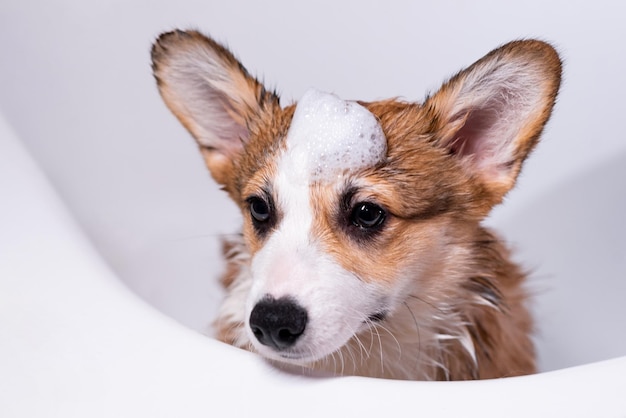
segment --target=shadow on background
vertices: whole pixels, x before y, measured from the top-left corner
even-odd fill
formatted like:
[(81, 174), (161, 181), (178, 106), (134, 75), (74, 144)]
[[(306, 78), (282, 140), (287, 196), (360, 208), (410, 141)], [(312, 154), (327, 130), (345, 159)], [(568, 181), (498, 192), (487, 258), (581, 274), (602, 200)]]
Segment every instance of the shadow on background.
[(512, 215), (499, 228), (516, 247), (516, 259), (524, 260), (524, 266), (531, 270), (531, 290), (536, 293), (535, 308), (537, 323), (537, 345), (539, 350), (541, 370), (551, 370), (621, 356), (626, 350), (626, 152), (612, 158), (573, 178), (533, 201), (514, 210)]

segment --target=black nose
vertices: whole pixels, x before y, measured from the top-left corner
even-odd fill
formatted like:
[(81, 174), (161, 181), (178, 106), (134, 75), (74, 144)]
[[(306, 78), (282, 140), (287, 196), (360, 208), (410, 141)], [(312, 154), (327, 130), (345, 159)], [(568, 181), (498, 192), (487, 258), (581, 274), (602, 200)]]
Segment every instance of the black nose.
[(251, 313), (249, 322), (251, 329), (258, 341), (262, 344), (273, 348), (280, 351), (292, 346), (303, 333), (305, 329), (307, 321), (307, 312), (292, 299), (285, 297), (277, 299), (270, 297), (265, 297), (255, 305)]

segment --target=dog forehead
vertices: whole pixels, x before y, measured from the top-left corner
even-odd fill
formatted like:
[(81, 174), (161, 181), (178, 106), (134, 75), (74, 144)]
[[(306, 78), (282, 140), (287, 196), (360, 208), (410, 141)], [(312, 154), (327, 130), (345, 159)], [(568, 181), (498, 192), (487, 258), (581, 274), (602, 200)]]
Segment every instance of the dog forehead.
[(301, 184), (309, 184), (313, 182), (331, 183), (343, 175), (365, 168), (373, 166), (384, 159), (387, 151), (387, 141), (379, 121), (370, 111), (356, 102), (343, 100), (333, 94), (311, 89), (306, 92), (297, 105), (286, 138), (286, 169), (292, 179)]

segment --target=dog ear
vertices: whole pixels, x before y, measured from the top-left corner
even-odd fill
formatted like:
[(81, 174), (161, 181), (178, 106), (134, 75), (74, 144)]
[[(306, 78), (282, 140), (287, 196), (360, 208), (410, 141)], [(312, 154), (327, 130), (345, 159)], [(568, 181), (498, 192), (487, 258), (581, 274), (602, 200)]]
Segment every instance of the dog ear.
[(252, 77), (230, 51), (213, 40), (195, 31), (175, 31), (161, 34), (152, 47), (152, 66), (161, 96), (168, 107), (192, 135), (199, 145), (209, 169), (218, 183), (225, 184), (232, 167), (232, 163), (242, 150), (250, 135), (250, 129), (261, 114), (273, 106), (279, 106), (279, 98), (273, 93), (266, 91), (262, 84)]
[(499, 203), (507, 192), (513, 187), (523, 162), (537, 142), (555, 102), (561, 79), (561, 63), (557, 53), (551, 46), (541, 41), (526, 40), (512, 42), (493, 51), (449, 80), (438, 92), (426, 100), (425, 105), (433, 123), (432, 128), (436, 144), (445, 148), (453, 158), (457, 158), (473, 177), (478, 178), (487, 193), (490, 207)]

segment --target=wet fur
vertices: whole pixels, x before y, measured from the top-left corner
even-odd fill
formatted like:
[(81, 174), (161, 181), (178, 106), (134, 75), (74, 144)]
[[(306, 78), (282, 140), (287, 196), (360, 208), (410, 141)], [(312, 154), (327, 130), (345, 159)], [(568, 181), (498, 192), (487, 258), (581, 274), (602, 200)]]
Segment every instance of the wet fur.
[[(525, 274), (510, 258), (509, 251), (496, 234), (481, 225), (482, 220), (514, 184), (523, 162), (536, 144), (553, 107), (560, 81), (560, 60), (552, 48), (540, 41), (519, 41), (502, 46), (444, 84), (440, 90), (421, 103), (408, 103), (396, 100), (362, 103), (378, 118), (389, 143), (386, 161), (339, 185), (312, 187), (311, 194), (316, 202), (314, 234), (343, 268), (366, 280), (393, 287), (398, 280), (413, 281), (412, 288), (390, 312), (368, 321), (368, 327), (331, 355), (305, 367), (333, 374), (428, 380), (465, 380), (521, 375), (535, 372), (535, 354), (531, 336), (534, 325), (528, 310), (528, 296), (524, 288)], [(276, 160), (285, 149), (285, 138), (296, 105), (281, 107), (277, 95), (264, 89), (224, 47), (196, 32), (175, 31), (160, 36), (153, 49), (153, 66), (159, 89), (168, 106), (195, 138), (213, 176), (247, 216), (246, 195), (267, 186), (277, 171)], [(265, 242), (246, 220), (242, 234), (226, 239), (223, 248), (227, 266), (222, 282), (227, 295), (215, 324), (217, 338), (235, 346), (254, 350), (245, 331), (245, 301), (252, 283), (250, 260)], [(336, 197), (352, 187), (361, 196), (376, 198), (391, 215), (384, 232), (368, 240), (345, 239)], [(194, 108), (177, 84), (184, 83), (181, 71), (191, 78), (200, 68), (180, 64), (197, 58), (215, 63), (219, 76), (230, 80), (226, 87), (214, 87), (204, 93), (217, 97), (220, 105), (207, 120), (206, 109)], [(545, 84), (533, 107), (516, 101), (519, 87), (508, 85), (514, 77), (497, 85), (501, 91), (476, 106), (469, 102), (482, 93), (474, 86), (498, 82), (488, 75), (506, 65), (523, 66), (525, 62), (538, 62), (535, 67), (521, 70)], [(467, 141), (500, 117), (501, 102), (510, 101), (528, 114), (512, 144), (498, 145)], [(473, 85), (471, 94), (463, 90)], [(471, 78), (482, 76), (486, 81)]]

